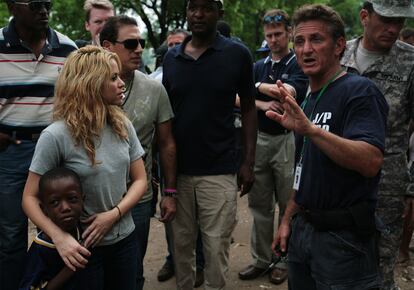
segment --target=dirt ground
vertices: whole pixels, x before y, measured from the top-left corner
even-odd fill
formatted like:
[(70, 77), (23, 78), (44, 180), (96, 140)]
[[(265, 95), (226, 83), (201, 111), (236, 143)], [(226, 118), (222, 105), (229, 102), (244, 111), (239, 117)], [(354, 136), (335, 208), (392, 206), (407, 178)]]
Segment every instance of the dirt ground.
[[(281, 290), (287, 290), (287, 281), (281, 285), (274, 285), (269, 282), (267, 276), (249, 281), (242, 281), (238, 279), (238, 272), (248, 265), (251, 261), (249, 245), (250, 232), (252, 219), (247, 204), (247, 198), (244, 197), (238, 200), (238, 224), (233, 234), (234, 242), (231, 246), (230, 255), (229, 275), (227, 282), (227, 290), (255, 289), (260, 290), (266, 289)], [(154, 217), (151, 221), (151, 227), (148, 248), (144, 264), (146, 282), (143, 290), (175, 290), (175, 279), (173, 278), (165, 282), (158, 282), (157, 277), (158, 271), (163, 265), (167, 251), (164, 228), (163, 224)], [(414, 252), (411, 252), (412, 258), (408, 263), (398, 265), (396, 273), (398, 284), (402, 290), (414, 290)], [(32, 237), (35, 229), (31, 227), (29, 231)], [(204, 289), (202, 286), (197, 289)]]
[[(230, 255), (230, 263), (229, 276), (227, 282), (227, 290), (253, 289), (264, 290), (262, 289), (287, 290), (287, 281), (281, 285), (274, 285), (269, 282), (267, 276), (250, 281), (243, 281), (238, 279), (238, 272), (248, 265), (251, 261), (249, 245), (250, 233), (252, 218), (249, 210), (247, 206), (247, 198), (244, 197), (238, 200), (238, 224), (233, 234), (234, 242), (231, 246)], [(146, 282), (143, 290), (171, 290), (175, 289), (175, 279), (173, 278), (165, 282), (157, 282), (157, 273), (164, 263), (167, 251), (163, 224), (156, 219), (152, 219), (148, 250), (146, 256), (144, 263)], [(397, 269), (398, 284), (402, 290), (414, 290), (414, 253), (412, 253), (412, 258), (409, 264), (399, 265)], [(197, 289), (203, 289), (202, 286)]]

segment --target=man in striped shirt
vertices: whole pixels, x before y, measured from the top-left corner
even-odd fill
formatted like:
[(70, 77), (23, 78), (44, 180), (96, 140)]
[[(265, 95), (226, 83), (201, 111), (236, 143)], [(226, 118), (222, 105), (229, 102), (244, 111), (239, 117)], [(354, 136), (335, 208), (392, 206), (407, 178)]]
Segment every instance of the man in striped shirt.
[(34, 149), (40, 132), (50, 123), (52, 114), (54, 85), (60, 70), (66, 58), (70, 52), (76, 49), (76, 45), (67, 37), (49, 28), (49, 14), (52, 4), (51, 0), (7, 0), (8, 10), (13, 17), (8, 25), (0, 30), (0, 290), (17, 289), (24, 263), (24, 259), (27, 248), (27, 219), (21, 208), (21, 199), (24, 185)]

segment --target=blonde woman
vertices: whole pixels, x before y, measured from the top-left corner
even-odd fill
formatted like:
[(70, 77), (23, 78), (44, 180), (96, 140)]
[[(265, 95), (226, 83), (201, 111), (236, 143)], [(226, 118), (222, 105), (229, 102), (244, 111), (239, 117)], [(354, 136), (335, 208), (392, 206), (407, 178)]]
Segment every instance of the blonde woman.
[[(66, 265), (73, 270), (86, 267), (88, 289), (121, 289), (126, 290), (135, 288), (136, 262), (136, 236), (134, 232), (134, 224), (129, 211), (139, 200), (146, 190), (146, 176), (142, 158), (144, 153), (131, 123), (125, 116), (119, 107), (124, 97), (124, 82), (119, 78), (120, 62), (117, 55), (94, 46), (87, 46), (71, 54), (65, 64), (56, 84), (54, 116), (54, 122), (43, 131), (36, 147), (23, 195), (23, 208), (29, 218), (50, 237)], [(55, 225), (40, 209), (38, 195), (38, 182), (42, 174), (57, 166), (63, 166), (73, 170), (80, 176), (85, 197), (84, 203), (82, 243)], [(69, 222), (71, 218), (70, 204), (64, 204), (56, 199), (56, 206), (61, 207), (62, 219)]]

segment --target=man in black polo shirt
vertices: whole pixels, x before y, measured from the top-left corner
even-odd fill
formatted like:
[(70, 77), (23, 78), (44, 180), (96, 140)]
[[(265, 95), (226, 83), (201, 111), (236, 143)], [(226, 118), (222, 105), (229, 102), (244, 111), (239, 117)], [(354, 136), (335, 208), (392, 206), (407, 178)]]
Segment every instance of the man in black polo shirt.
[(284, 114), (268, 111), (266, 115), (282, 124), (285, 128), (296, 131), (296, 162), (293, 187), (295, 191), (287, 206), (283, 219), (275, 237), (273, 248), (280, 244), (281, 251), (286, 251), (288, 238), (290, 235), (288, 268), (289, 276), (289, 289), (294, 290), (335, 289), (378, 289), (381, 284), (379, 272), (377, 239), (374, 214), (385, 142), (385, 130), (388, 107), (386, 100), (374, 83), (365, 78), (347, 73), (341, 69), (340, 60), (346, 46), (344, 24), (337, 12), (325, 5), (306, 5), (296, 10), (293, 20), (295, 52), (300, 66), (309, 78), (310, 92), (300, 107), (290, 93), (280, 85)]
[(254, 92), (251, 57), (249, 51), (242, 45), (221, 36), (216, 30), (216, 25), (223, 13), (221, 0), (189, 0), (187, 8), (187, 21), (192, 34), (180, 45), (170, 50), (165, 57), (163, 81), (169, 95), (175, 115), (173, 126), (177, 147), (177, 187), (178, 191), (176, 219), (172, 222), (174, 246), (177, 289), (193, 289), (195, 270), (195, 257), (194, 252), (199, 224), (202, 235), (203, 247), (206, 261), (205, 276), (206, 286), (210, 289), (223, 289), (228, 268), (228, 258), (231, 234), (236, 224), (236, 195), (237, 197), (235, 135), (233, 110), (236, 94), (240, 95), (243, 126), (244, 156), (239, 172), (239, 182), (243, 195), (249, 191), (253, 181), (253, 172), (256, 137), (256, 113), (253, 96)]
[[(256, 96), (256, 105), (258, 117), (258, 138), (256, 147), (255, 182), (249, 194), (249, 207), (253, 216), (253, 223), (251, 237), (251, 252), (253, 259), (253, 263), (239, 273), (239, 278), (243, 280), (254, 279), (261, 275), (272, 262), (271, 246), (274, 228), (275, 201), (279, 203), (279, 221), (280, 221), (292, 192), (294, 157), (294, 137), (292, 132), (267, 118), (264, 113), (268, 110), (281, 110), (281, 104), (278, 99), (280, 96), (276, 81), (281, 80), (292, 95), (301, 101), (306, 93), (307, 79), (297, 63), (295, 53), (288, 48), (291, 31), (288, 14), (281, 10), (273, 9), (266, 12), (263, 20), (264, 35), (271, 52), (267, 57), (256, 62), (254, 66), (254, 77), (257, 89)], [(269, 281), (275, 284), (281, 284), (287, 277), (287, 266), (285, 262), (281, 262), (270, 272)]]

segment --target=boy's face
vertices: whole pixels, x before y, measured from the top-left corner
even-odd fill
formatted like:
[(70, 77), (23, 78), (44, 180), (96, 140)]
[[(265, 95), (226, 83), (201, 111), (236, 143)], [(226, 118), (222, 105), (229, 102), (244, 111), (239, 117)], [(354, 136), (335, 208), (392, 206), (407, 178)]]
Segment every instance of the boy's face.
[(83, 204), (81, 190), (77, 182), (72, 177), (65, 177), (54, 180), (48, 182), (44, 189), (42, 203), (45, 212), (50, 219), (63, 230), (68, 232), (72, 232), (78, 224), (82, 210)]

